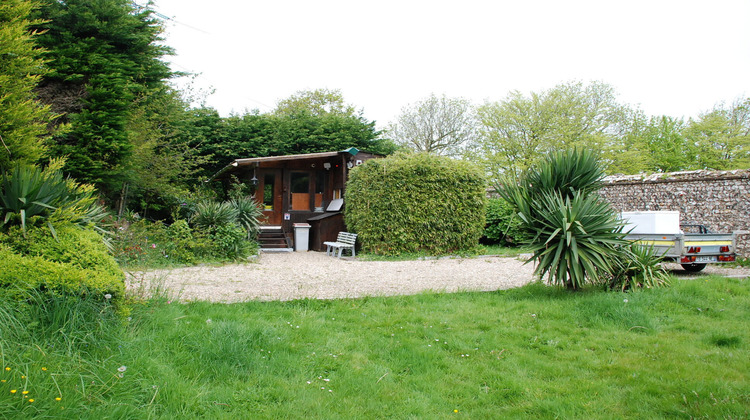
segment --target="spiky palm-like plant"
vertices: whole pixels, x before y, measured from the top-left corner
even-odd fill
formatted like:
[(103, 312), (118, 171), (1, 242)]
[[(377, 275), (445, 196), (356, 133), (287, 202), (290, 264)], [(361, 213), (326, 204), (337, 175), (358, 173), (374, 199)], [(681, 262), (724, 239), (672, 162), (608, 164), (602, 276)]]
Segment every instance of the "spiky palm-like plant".
[(537, 260), (536, 274), (547, 276), (550, 283), (559, 284), (571, 289), (577, 289), (590, 282), (599, 282), (610, 275), (614, 268), (612, 261), (617, 254), (619, 248), (627, 243), (622, 232), (622, 224), (611, 207), (594, 193), (600, 187), (603, 174), (596, 156), (589, 151), (571, 150), (551, 154), (538, 166), (529, 170), (518, 179), (506, 179), (503, 183), (502, 196), (514, 206), (523, 223), (523, 228), (534, 237), (530, 242), (533, 252), (532, 260)]
[(47, 218), (53, 213), (69, 194), (64, 180), (61, 173), (44, 174), (39, 168), (25, 165), (18, 165), (9, 171), (3, 173), (0, 185), (0, 228), (10, 225), (20, 225), (25, 236), (27, 224), (45, 219), (54, 235), (54, 228)]
[(194, 213), (191, 218), (191, 223), (200, 228), (208, 231), (212, 231), (221, 226), (236, 224), (239, 211), (228, 202), (218, 202), (209, 200), (205, 200), (196, 204)]
[(232, 206), (237, 210), (237, 223), (246, 231), (248, 239), (252, 239), (256, 235), (260, 224), (259, 219), (262, 215), (262, 210), (259, 203), (248, 197), (244, 197), (240, 198), (234, 198), (229, 201)]

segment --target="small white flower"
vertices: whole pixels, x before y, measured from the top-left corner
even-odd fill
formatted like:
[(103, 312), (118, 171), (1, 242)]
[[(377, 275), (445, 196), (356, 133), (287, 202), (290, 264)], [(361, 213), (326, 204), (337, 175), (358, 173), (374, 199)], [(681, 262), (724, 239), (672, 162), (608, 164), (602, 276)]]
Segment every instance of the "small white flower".
[(207, 324), (211, 324), (212, 322), (212, 320), (211, 319), (207, 319), (206, 322)]
[(311, 381), (307, 381), (307, 384), (311, 384)]
[(110, 299), (112, 298), (112, 295), (108, 293), (104, 295), (105, 299), (109, 300)]
[(627, 303), (628, 301), (627, 297), (626, 299), (623, 300), (624, 303)]
[(328, 382), (331, 380), (328, 378), (324, 378), (323, 381)]
[(117, 370), (122, 373), (126, 371), (127, 369), (128, 368), (124, 365), (120, 366)]

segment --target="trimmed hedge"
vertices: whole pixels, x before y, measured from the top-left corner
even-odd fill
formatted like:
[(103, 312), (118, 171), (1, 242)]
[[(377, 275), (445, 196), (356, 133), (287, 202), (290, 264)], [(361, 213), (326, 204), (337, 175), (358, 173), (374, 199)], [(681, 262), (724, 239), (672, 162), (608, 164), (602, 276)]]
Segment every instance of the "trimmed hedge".
[(124, 274), (105, 246), (100, 235), (93, 231), (68, 224), (56, 228), (57, 240), (48, 231), (41, 228), (28, 229), (26, 239), (19, 228), (13, 228), (6, 234), (0, 234), (0, 261), (3, 261), (3, 268), (0, 272), (0, 293), (13, 298), (23, 298), (28, 295), (25, 291), (36, 290), (52, 293), (60, 296), (73, 295), (96, 295), (103, 301), (107, 300), (119, 310), (124, 310), (125, 289)]
[(464, 251), (476, 247), (484, 231), (486, 199), (486, 181), (480, 170), (471, 163), (423, 153), (413, 154), (400, 154), (381, 159), (372, 159), (351, 171), (346, 191), (345, 221), (349, 230), (358, 233), (364, 251), (384, 255), (395, 255), (403, 253), (424, 252), (435, 255)]

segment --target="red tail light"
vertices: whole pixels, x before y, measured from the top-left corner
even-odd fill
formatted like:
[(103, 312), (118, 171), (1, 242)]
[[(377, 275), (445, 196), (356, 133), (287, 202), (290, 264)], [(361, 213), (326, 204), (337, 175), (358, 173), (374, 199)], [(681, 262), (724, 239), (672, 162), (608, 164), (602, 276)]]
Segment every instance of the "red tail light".
[(721, 246), (720, 248), (720, 252), (729, 252), (729, 246)]

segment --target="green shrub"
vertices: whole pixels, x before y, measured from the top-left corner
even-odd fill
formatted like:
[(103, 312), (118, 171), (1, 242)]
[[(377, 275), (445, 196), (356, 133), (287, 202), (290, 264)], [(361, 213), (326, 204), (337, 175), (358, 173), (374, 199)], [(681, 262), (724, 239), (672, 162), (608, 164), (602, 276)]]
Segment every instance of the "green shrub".
[[(119, 311), (124, 311), (125, 286), (123, 272), (113, 273), (105, 269), (101, 270), (94, 266), (83, 268), (79, 265), (51, 260), (47, 256), (31, 255), (23, 255), (15, 252), (6, 244), (0, 244), (0, 258), (3, 262), (3, 268), (0, 272), (0, 292), (6, 298), (17, 299), (24, 299), (30, 292), (37, 291), (43, 294), (47, 293), (59, 298), (67, 296), (94, 299), (101, 302), (109, 302)], [(79, 252), (86, 253), (82, 246)]]
[(254, 248), (252, 243), (247, 238), (247, 234), (243, 228), (235, 224), (228, 224), (215, 227), (210, 235), (215, 248), (214, 247), (215, 256), (220, 259), (239, 260), (248, 257)]
[(364, 250), (375, 254), (394, 255), (403, 253), (424, 252), (431, 254), (441, 254), (467, 250), (475, 247), (484, 230), (486, 200), (486, 182), (480, 171), (468, 162), (422, 153), (395, 155), (387, 158), (370, 160), (351, 171), (347, 187), (345, 220), (349, 230), (356, 232)]
[(512, 245), (519, 245), (528, 241), (533, 237), (523, 229), (521, 220), (516, 213), (514, 207), (504, 199), (500, 198), (493, 198), (488, 201), (486, 221), (484, 236), (493, 243), (500, 243)]
[(15, 252), (22, 255), (41, 257), (49, 261), (67, 264), (77, 268), (99, 272), (114, 277), (124, 278), (123, 272), (104, 244), (101, 235), (89, 229), (83, 229), (72, 224), (58, 225), (56, 239), (47, 230), (40, 228), (32, 228), (27, 231), (28, 236), (24, 237), (19, 227), (11, 228), (6, 235), (0, 235), (0, 243), (4, 243)]

